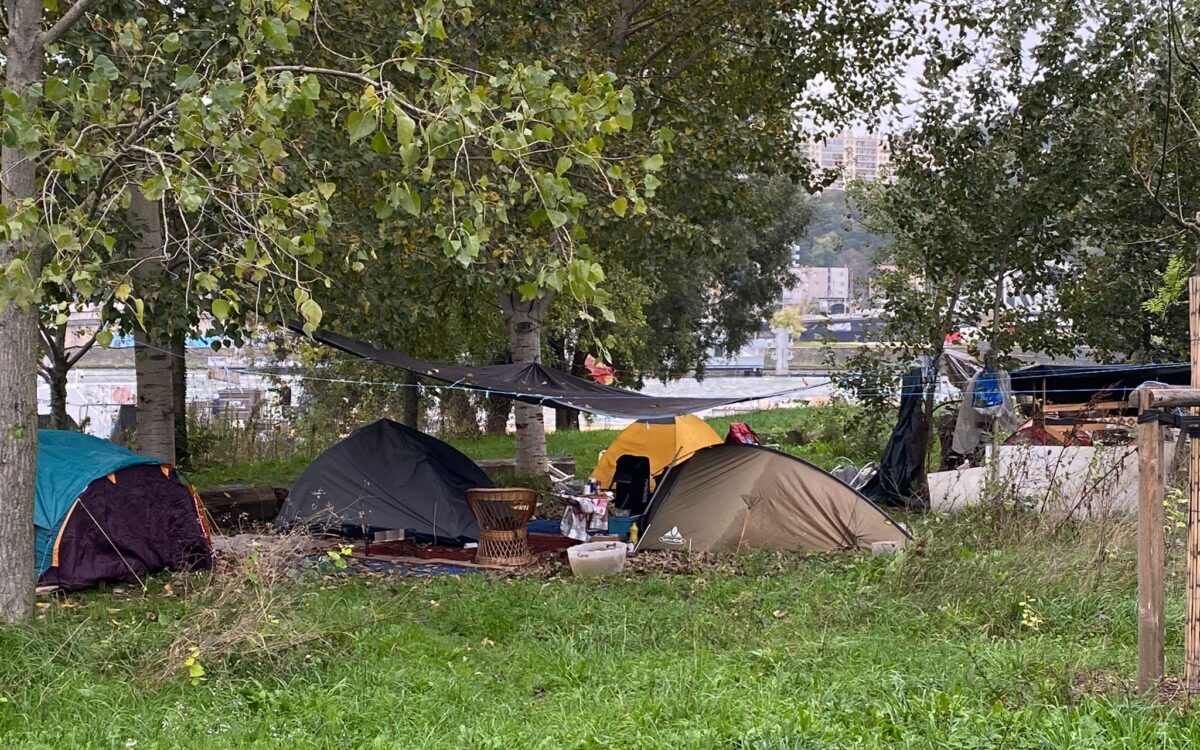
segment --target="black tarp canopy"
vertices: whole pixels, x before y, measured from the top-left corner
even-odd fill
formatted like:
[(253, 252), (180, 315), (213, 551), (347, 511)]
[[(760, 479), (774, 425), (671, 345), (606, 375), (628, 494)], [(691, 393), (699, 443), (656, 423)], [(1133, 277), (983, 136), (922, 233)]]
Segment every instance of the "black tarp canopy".
[(1190, 385), (1190, 365), (1186, 363), (1163, 364), (1123, 365), (1037, 365), (1021, 368), (1011, 373), (1011, 383), (1014, 394), (1034, 396), (1049, 403), (1086, 403), (1101, 393), (1103, 400), (1127, 400), (1131, 392), (1145, 382), (1158, 382), (1170, 385)]
[[(396, 352), (381, 349), (349, 337), (318, 329), (312, 336), (317, 341), (353, 355), (385, 364), (458, 387), (500, 395), (519, 401), (553, 407), (559, 406), (621, 418), (640, 420), (671, 417), (705, 410), (725, 405), (779, 396), (798, 391), (803, 387), (759, 395), (718, 398), (658, 397), (604, 385), (535, 363), (518, 363), (472, 367), (421, 360)], [(299, 326), (291, 325), (292, 331), (303, 332)]]

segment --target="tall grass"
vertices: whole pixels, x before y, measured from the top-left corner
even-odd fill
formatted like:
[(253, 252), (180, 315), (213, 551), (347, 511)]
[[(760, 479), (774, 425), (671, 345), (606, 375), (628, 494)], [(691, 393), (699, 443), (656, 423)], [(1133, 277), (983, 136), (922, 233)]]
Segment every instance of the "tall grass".
[[(231, 658), (199, 653), (207, 674), (195, 685), (182, 667), (160, 684), (145, 679), (146, 654), (164, 654), (211, 601), (196, 592), (167, 596), (160, 577), (145, 594), (117, 596), (110, 590), (53, 600), (29, 628), (0, 628), (0, 745), (15, 750), (46, 747), (231, 748), (491, 748), (1191, 748), (1200, 740), (1200, 723), (1191, 712), (1137, 698), (1128, 690), (1136, 661), (1133, 550), (1127, 527), (1099, 534), (1091, 520), (1056, 528), (1018, 510), (1005, 517), (981, 508), (953, 516), (911, 518), (919, 543), (900, 556), (753, 554), (736, 560), (699, 558), (686, 566), (659, 566), (649, 557), (624, 576), (596, 581), (557, 577), (497, 578), (481, 574), (425, 579), (370, 574), (301, 576), (279, 611), (294, 632), (321, 631), (323, 639), (268, 652), (254, 646)], [(1181, 583), (1173, 577), (1168, 589), (1168, 672), (1181, 670)]]
[[(313, 458), (344, 435), (330, 422), (300, 415), (287, 422), (267, 420), (257, 411), (246, 421), (223, 417), (192, 420), (193, 480), (201, 487), (237, 482), (289, 484)], [(766, 441), (825, 468), (832, 468), (843, 457), (860, 464), (880, 457), (890, 429), (870, 419), (861, 407), (841, 402), (822, 405), (781, 408), (715, 418), (708, 420), (719, 435), (725, 435), (731, 422), (747, 422)], [(589, 476), (599, 456), (619, 433), (615, 430), (557, 431), (546, 436), (549, 454), (574, 457), (579, 478)], [(515, 454), (515, 440), (510, 434), (446, 439), (473, 459), (512, 458)]]

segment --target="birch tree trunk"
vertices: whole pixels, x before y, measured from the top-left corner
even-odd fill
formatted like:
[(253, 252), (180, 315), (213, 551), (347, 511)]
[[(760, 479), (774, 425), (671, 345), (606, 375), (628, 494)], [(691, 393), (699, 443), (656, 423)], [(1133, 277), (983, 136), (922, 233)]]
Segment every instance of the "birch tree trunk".
[[(500, 301), (506, 326), (509, 333), (513, 363), (537, 363), (541, 361), (541, 337), (545, 316), (554, 295), (548, 291), (544, 296), (530, 301), (522, 301), (519, 293), (513, 291), (500, 293)], [(516, 470), (519, 475), (546, 475), (548, 467), (543, 406), (516, 401), (514, 405), (516, 433)]]
[[(134, 331), (137, 390), (137, 451), (171, 464), (176, 462), (174, 406), (174, 379), (170, 340), (155, 319), (154, 311), (147, 306), (143, 327)], [(152, 298), (164, 268), (160, 258), (163, 242), (163, 224), (157, 203), (148, 200), (137, 190), (133, 190), (128, 213), (129, 224), (134, 234), (133, 257), (139, 262), (134, 271), (138, 295), (143, 298)]]
[[(17, 622), (30, 617), (34, 601), (34, 487), (36, 470), (38, 331), (38, 314), (33, 305), (23, 308), (8, 303), (0, 311), (0, 412), (0, 621)], [(19, 96), (42, 77), (44, 58), (40, 36), (43, 0), (7, 0), (7, 44), (4, 50), (6, 89)], [(10, 217), (22, 210), (21, 204), (34, 198), (38, 192), (36, 161), (20, 147), (0, 147), (0, 201)], [(41, 258), (33, 237), (0, 242), (0, 265), (24, 256), (31, 273), (40, 274)]]

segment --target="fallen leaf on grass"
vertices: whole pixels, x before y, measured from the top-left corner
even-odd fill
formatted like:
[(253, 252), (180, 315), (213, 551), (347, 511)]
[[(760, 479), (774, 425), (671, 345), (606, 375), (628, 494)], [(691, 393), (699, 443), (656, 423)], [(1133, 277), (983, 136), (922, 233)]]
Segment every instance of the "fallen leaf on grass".
[(480, 643), (483, 646), (491, 646), (495, 645), (494, 641), (487, 638), (483, 638)]
[(787, 612), (783, 610), (774, 610), (771, 615), (776, 619), (781, 619), (787, 616)]
[(48, 602), (37, 602), (35, 606), (39, 609), (47, 609), (52, 605)]

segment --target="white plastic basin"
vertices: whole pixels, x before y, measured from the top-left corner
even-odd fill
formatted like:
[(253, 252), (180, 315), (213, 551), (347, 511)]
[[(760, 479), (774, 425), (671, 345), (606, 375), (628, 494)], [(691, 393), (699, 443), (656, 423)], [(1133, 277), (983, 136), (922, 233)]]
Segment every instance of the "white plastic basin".
[(569, 547), (567, 553), (570, 566), (574, 575), (581, 577), (594, 577), (618, 573), (623, 569), (626, 557), (626, 544), (617, 541), (587, 543)]

